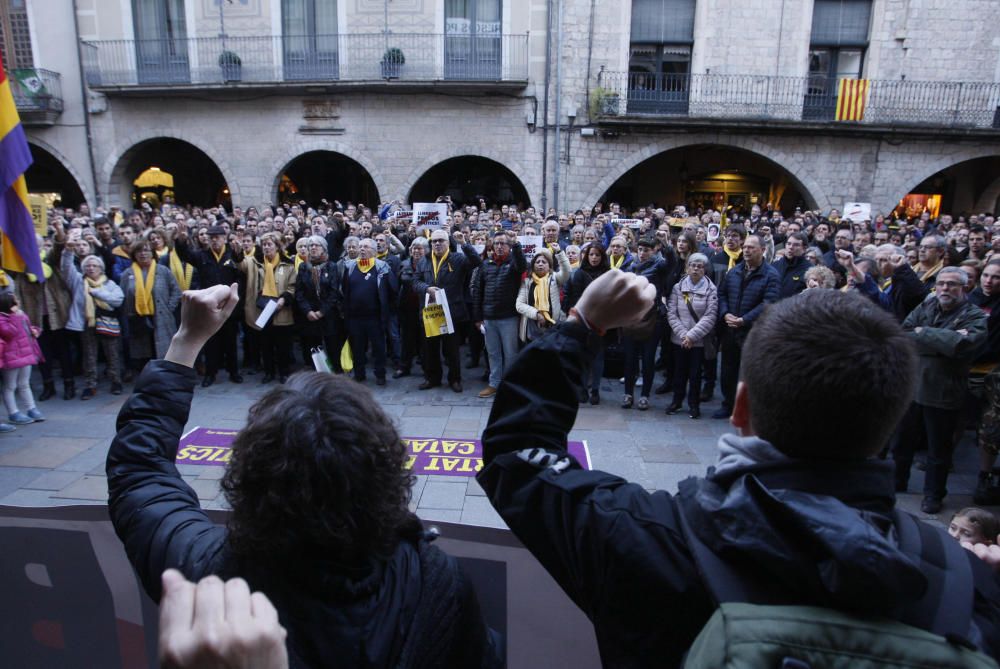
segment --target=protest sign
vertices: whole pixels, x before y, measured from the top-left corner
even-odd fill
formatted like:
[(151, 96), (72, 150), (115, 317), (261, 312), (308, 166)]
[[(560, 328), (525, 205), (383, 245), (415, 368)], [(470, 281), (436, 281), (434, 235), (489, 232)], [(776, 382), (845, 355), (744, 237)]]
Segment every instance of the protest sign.
[(842, 218), (857, 222), (868, 221), (872, 220), (871, 215), (871, 203), (853, 202), (847, 202), (844, 206)]
[(543, 237), (539, 235), (524, 235), (516, 237), (522, 248), (522, 251), (529, 265), (532, 261), (535, 254), (538, 249), (544, 248), (544, 244)]
[(430, 229), (437, 229), (441, 228), (447, 219), (448, 211), (448, 206), (444, 203), (413, 203), (412, 208), (413, 214), (412, 223), (418, 226), (424, 226)]
[[(414, 474), (431, 474), (448, 476), (473, 477), (483, 466), (481, 441), (474, 439), (461, 439), (426, 437), (402, 437), (408, 451), (407, 466)], [(211, 466), (225, 466), (231, 458), (231, 443), (238, 431), (230, 430), (196, 427), (183, 436), (179, 443), (176, 464)], [(568, 451), (586, 470), (591, 468), (589, 449), (585, 441), (568, 441)]]

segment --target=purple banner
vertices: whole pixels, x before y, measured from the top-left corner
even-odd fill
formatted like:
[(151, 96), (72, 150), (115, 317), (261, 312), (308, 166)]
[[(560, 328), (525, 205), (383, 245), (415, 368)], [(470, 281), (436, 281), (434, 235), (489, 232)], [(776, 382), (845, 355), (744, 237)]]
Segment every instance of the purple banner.
[[(416, 474), (426, 474), (469, 477), (474, 476), (482, 467), (482, 448), (480, 440), (469, 440), (421, 437), (403, 437), (409, 451), (408, 467)], [(196, 427), (183, 436), (179, 445), (176, 464), (211, 466), (225, 466), (231, 455), (230, 444), (237, 434), (237, 430), (226, 430)], [(589, 452), (585, 441), (568, 441), (568, 451), (586, 470), (591, 468)]]

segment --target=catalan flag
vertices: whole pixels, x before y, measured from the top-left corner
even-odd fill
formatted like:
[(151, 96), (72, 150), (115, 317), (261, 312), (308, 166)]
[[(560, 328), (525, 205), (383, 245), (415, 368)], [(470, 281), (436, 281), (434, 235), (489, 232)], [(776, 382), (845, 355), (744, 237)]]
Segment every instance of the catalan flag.
[(869, 80), (863, 79), (841, 79), (839, 82), (835, 121), (859, 121), (863, 120), (865, 108), (869, 90)]
[(44, 281), (44, 274), (32, 219), (24, 173), (32, 162), (32, 156), (14, 102), (9, 82), (0, 59), (0, 233), (0, 267), (15, 271), (29, 271)]

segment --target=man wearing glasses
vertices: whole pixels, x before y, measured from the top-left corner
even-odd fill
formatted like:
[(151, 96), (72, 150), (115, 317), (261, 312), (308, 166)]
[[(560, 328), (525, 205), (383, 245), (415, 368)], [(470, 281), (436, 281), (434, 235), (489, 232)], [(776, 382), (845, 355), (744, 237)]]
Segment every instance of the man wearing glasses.
[(914, 453), (925, 439), (928, 450), (921, 511), (935, 515), (942, 510), (953, 443), (953, 435), (960, 416), (965, 396), (968, 372), (987, 336), (987, 317), (981, 309), (968, 301), (964, 289), (968, 282), (967, 272), (959, 267), (945, 267), (935, 274), (934, 297), (921, 303), (904, 319), (903, 328), (917, 345), (919, 371), (915, 399), (901, 422), (893, 441), (893, 456), (896, 466), (896, 492), (906, 492)]

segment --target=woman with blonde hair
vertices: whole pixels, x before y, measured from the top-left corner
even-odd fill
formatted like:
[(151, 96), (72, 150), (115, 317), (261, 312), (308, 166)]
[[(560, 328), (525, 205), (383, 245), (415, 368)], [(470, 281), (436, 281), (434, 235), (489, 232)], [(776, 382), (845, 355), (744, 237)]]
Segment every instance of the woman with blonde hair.
[(520, 316), (519, 337), (522, 342), (527, 343), (537, 338), (564, 318), (560, 306), (559, 288), (556, 274), (552, 272), (552, 253), (547, 249), (539, 249), (532, 260), (531, 269), (521, 285), (516, 302), (516, 309)]

